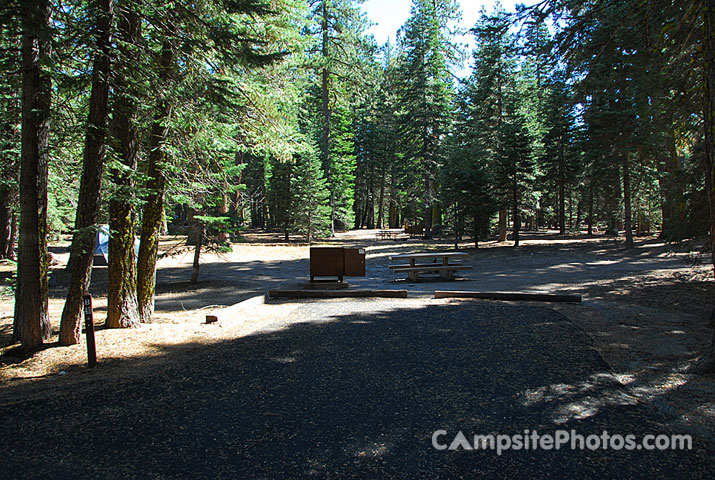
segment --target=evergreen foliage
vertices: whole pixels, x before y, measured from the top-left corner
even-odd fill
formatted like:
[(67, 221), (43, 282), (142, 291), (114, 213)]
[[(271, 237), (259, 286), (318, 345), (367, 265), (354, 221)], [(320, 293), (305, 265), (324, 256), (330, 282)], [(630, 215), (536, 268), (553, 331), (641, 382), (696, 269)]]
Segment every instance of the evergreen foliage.
[(298, 154), (293, 169), (294, 173), (290, 181), (291, 199), (291, 216), (293, 228), (296, 232), (304, 234), (309, 244), (317, 237), (324, 237), (330, 233), (330, 218), (331, 210), (327, 203), (330, 194), (323, 175), (320, 161), (315, 151), (308, 150), (305, 152)]
[[(78, 228), (76, 238), (108, 221), (111, 227), (108, 327), (125, 327), (151, 318), (158, 240), (167, 221), (171, 233), (185, 233), (196, 246), (196, 282), (201, 248), (227, 244), (248, 227), (307, 235), (310, 241), (341, 229), (398, 227), (423, 223), (427, 236), (452, 234), (457, 238), (506, 240), (509, 224), (515, 247), (522, 229), (556, 228), (561, 233), (623, 232), (630, 246), (634, 235), (658, 232), (668, 242), (707, 234), (715, 230), (715, 140), (712, 92), (715, 88), (715, 17), (706, 1), (607, 2), (544, 0), (510, 15), (499, 4), (491, 13), (484, 10), (471, 30), (475, 40), (468, 77), (457, 79), (453, 74), (465, 57), (456, 41), (459, 10), (456, 0), (414, 0), (410, 15), (395, 41), (377, 48), (358, 0), (213, 0), (185, 1), (83, 0), (27, 2), (8, 0), (0, 5), (0, 258), (13, 258), (29, 248), (33, 258), (19, 264), (18, 285), (39, 280), (33, 331), (25, 340), (35, 349), (45, 332), (45, 241)], [(36, 162), (26, 162), (25, 193), (37, 188), (37, 205), (21, 214), (21, 167), (24, 151)], [(110, 81), (107, 126), (94, 108), (92, 88)], [(86, 156), (85, 139), (96, 141), (92, 149), (108, 167), (103, 183)], [(109, 24), (110, 43), (102, 35), (100, 6), (114, 8)], [(112, 65), (107, 77), (94, 65), (104, 52)], [(22, 57), (23, 47), (40, 48), (41, 62)], [(74, 307), (87, 278), (73, 280)], [(134, 254), (134, 236), (143, 232), (138, 266)], [(80, 196), (82, 171), (94, 187)], [(36, 245), (17, 236), (24, 222), (27, 239), (39, 234)], [(23, 112), (23, 98), (42, 103)], [(49, 11), (53, 13), (50, 25), (38, 20)], [(36, 86), (21, 82), (31, 72)]]

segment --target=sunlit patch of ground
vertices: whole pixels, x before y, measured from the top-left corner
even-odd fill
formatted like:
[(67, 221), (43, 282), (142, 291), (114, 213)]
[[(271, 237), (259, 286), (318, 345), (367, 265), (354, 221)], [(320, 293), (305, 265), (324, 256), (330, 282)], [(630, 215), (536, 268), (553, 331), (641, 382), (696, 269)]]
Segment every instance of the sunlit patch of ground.
[[(205, 312), (196, 311), (187, 313), (173, 323), (142, 324), (138, 328), (124, 329), (104, 329), (98, 324), (96, 334), (97, 356), (102, 367), (87, 371), (87, 351), (85, 343), (64, 347), (56, 346), (56, 336), (50, 346), (30, 358), (0, 365), (0, 386), (25, 387), (25, 392), (33, 392), (32, 385), (39, 380), (60, 382), (64, 385), (73, 383), (82, 384), (101, 378), (105, 380), (122, 381), (145, 376), (163, 368), (162, 364), (172, 361), (163, 354), (172, 347), (190, 344), (192, 349), (242, 337), (265, 329), (271, 324), (289, 315), (299, 304), (257, 305), (241, 310), (239, 315), (229, 318), (224, 317), (217, 323), (205, 324)], [(126, 368), (123, 361), (132, 359), (132, 368)], [(0, 394), (0, 403), (11, 400)]]
[[(478, 250), (468, 241), (459, 242), (460, 249), (469, 253), (469, 262), (475, 268), (461, 275), (464, 282), (426, 283), (409, 286), (411, 295), (426, 295), (438, 288), (502, 291), (553, 291), (584, 295), (585, 303), (579, 306), (563, 305), (554, 307), (588, 332), (618, 381), (627, 386), (630, 396), (640, 402), (648, 402), (682, 423), (715, 432), (714, 378), (679, 373), (705, 348), (713, 333), (708, 325), (715, 303), (715, 289), (709, 255), (698, 251), (698, 244), (667, 245), (652, 237), (637, 239), (636, 248), (625, 251), (622, 242), (600, 236), (573, 235), (562, 238), (552, 232), (524, 233), (520, 249), (511, 248), (512, 242), (480, 242)], [(290, 304), (256, 307), (255, 312), (230, 324), (204, 325), (204, 318), (211, 310), (232, 304), (266, 290), (290, 284), (293, 289), (307, 278), (309, 247), (301, 237), (293, 236), (286, 243), (281, 233), (247, 232), (228, 254), (203, 254), (199, 285), (189, 286), (193, 256), (190, 250), (160, 259), (156, 323), (129, 330), (102, 330), (106, 308), (106, 267), (98, 267), (93, 274), (94, 304), (99, 358), (107, 365), (93, 372), (85, 372), (86, 352), (84, 345), (45, 349), (26, 361), (14, 356), (10, 340), (13, 304), (11, 295), (0, 298), (0, 385), (32, 384), (37, 379), (66, 382), (107, 377), (125, 378), (146, 373), (139, 366), (131, 371), (121, 367), (123, 358), (161, 359), (163, 349), (176, 345), (209, 343), (244, 336), (282, 317), (290, 321)], [(321, 245), (365, 246), (368, 258), (368, 278), (355, 280), (359, 285), (386, 288), (405, 288), (404, 283), (395, 284), (395, 275), (387, 269), (390, 254), (418, 251), (453, 249), (453, 239), (429, 240), (376, 240), (376, 230), (341, 233)], [(584, 393), (585, 385), (545, 386), (542, 392), (524, 392), (525, 399), (568, 398), (574, 392)], [(55, 334), (49, 345), (56, 341), (66, 288), (60, 282), (50, 290), (50, 316)], [(614, 400), (596, 397), (587, 401), (571, 400), (567, 409), (553, 414), (555, 419), (589, 414), (598, 404)], [(68, 239), (50, 246), (59, 264), (52, 269), (59, 280), (68, 257)], [(356, 453), (379, 456), (390, 445), (382, 438), (355, 446)], [(166, 237), (162, 242), (162, 251), (178, 250), (184, 237)], [(15, 266), (0, 262), (0, 275), (7, 279)], [(291, 362), (289, 357), (280, 357), (276, 361)]]
[[(706, 348), (712, 336), (707, 315), (680, 312), (658, 308), (624, 304), (621, 299), (617, 302), (600, 300), (586, 303), (582, 306), (560, 305), (555, 308), (591, 335), (596, 348), (611, 368), (614, 378), (626, 387), (628, 394), (636, 401), (653, 405), (670, 421), (681, 424), (711, 438), (715, 435), (715, 376), (706, 376), (683, 373), (684, 369)], [(535, 396), (543, 392), (530, 392)]]

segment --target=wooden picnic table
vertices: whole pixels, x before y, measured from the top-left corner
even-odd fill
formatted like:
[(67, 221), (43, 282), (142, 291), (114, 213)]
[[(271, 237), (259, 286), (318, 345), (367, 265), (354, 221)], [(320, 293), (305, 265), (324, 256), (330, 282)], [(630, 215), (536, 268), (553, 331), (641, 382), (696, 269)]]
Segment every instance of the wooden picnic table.
[[(448, 280), (454, 280), (454, 272), (458, 270), (470, 269), (473, 267), (460, 263), (450, 263), (450, 259), (458, 259), (466, 257), (468, 254), (461, 252), (431, 252), (427, 253), (419, 253), (394, 255), (389, 258), (393, 261), (407, 261), (407, 264), (398, 264), (388, 265), (388, 268), (392, 269), (394, 273), (407, 273), (410, 281), (419, 281), (419, 272), (427, 272), (438, 271), (441, 278)], [(433, 263), (417, 263), (418, 260), (426, 260), (431, 258)]]
[(390, 239), (397, 240), (400, 235), (404, 234), (404, 230), (400, 229), (384, 229), (378, 231), (376, 235), (377, 239)]

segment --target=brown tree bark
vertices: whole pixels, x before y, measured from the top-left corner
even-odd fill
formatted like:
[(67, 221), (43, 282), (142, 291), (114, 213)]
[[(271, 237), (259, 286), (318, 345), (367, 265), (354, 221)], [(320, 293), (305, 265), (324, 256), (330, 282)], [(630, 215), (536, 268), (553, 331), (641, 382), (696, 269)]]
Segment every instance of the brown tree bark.
[(386, 173), (383, 168), (380, 183), (380, 190), (378, 204), (378, 220), (377, 222), (378, 228), (383, 229), (384, 227), (384, 209), (385, 187), (385, 177)]
[(513, 187), (512, 209), (513, 233), (514, 247), (518, 247), (520, 240), (519, 236), (520, 230), (519, 200), (519, 193), (516, 172), (516, 167), (514, 167)]
[(193, 227), (196, 221), (195, 218), (197, 211), (193, 208), (188, 208), (185, 222), (188, 226), (187, 235), (186, 246), (195, 246), (197, 243), (197, 236), (196, 238), (197, 230)]
[(593, 188), (592, 185), (589, 189), (588, 204), (588, 216), (587, 220), (588, 224), (587, 229), (587, 235), (591, 236), (593, 233), (593, 215), (594, 207)]
[[(475, 217), (473, 220), (473, 234), (474, 244), (475, 248), (479, 248), (479, 228), (478, 219), (475, 215)], [(457, 247), (458, 245), (458, 235), (456, 231), (455, 233), (455, 243)], [(457, 223), (459, 224), (459, 219)]]
[[(3, 137), (2, 166), (0, 170), (0, 258), (14, 259), (14, 242), (12, 236), (13, 224), (18, 197), (18, 184), (19, 162), (17, 156), (12, 150), (13, 140), (18, 137), (18, 132), (9, 121), (3, 127)], [(9, 118), (19, 113), (18, 105), (9, 105), (7, 114)]]
[[(238, 224), (243, 225), (245, 222), (243, 208), (243, 202), (241, 196), (241, 190), (237, 188), (232, 201), (231, 210), (232, 214), (237, 220)], [(245, 166), (244, 152), (241, 148), (244, 143), (243, 135), (239, 133), (237, 136), (236, 142), (239, 149), (238, 150), (235, 155), (235, 166)], [(235, 180), (235, 185), (237, 186), (242, 185), (243, 167), (239, 172)]]
[[(0, 259), (14, 259), (13, 238), (13, 223), (15, 216), (14, 208), (17, 201), (17, 188), (13, 186), (11, 182), (16, 182), (16, 175), (4, 175), (0, 185)], [(16, 164), (10, 167), (16, 170), (18, 165)]]
[(131, 174), (136, 170), (139, 148), (137, 129), (135, 121), (137, 106), (135, 99), (135, 92), (130, 79), (131, 71), (131, 51), (129, 45), (138, 44), (140, 32), (140, 17), (123, 2), (117, 4), (118, 24), (117, 35), (120, 40), (118, 48), (120, 59), (115, 69), (114, 77), (115, 91), (114, 97), (112, 131), (116, 150), (119, 154), (121, 166), (109, 169), (109, 178), (114, 187), (114, 192), (109, 204), (110, 229), (108, 271), (108, 308), (105, 326), (109, 328), (122, 328), (139, 326), (139, 317), (136, 290), (136, 259), (134, 245), (135, 210), (134, 205), (134, 181)]
[(51, 102), (51, 79), (46, 67), (49, 63), (51, 52), (50, 18), (51, 12), (49, 0), (36, 0), (22, 3), (22, 65), (23, 75), (22, 98), (22, 139), (20, 169), (20, 211), (21, 217), (13, 330), (13, 337), (21, 342), (23, 350), (29, 352), (39, 349), (51, 333), (48, 311), (47, 204), (50, 116)]
[[(322, 124), (322, 137), (321, 148), (323, 167), (325, 170), (325, 176), (329, 189), (330, 225), (331, 237), (335, 237), (335, 216), (334, 205), (335, 201), (332, 183), (332, 174), (330, 148), (331, 114), (329, 102), (329, 92), (330, 70), (324, 65), (321, 72), (321, 102)], [(321, 54), (326, 65), (328, 60), (329, 52), (329, 21), (328, 2), (323, 0), (321, 16)]]
[[(163, 223), (163, 205), (166, 181), (164, 169), (166, 158), (164, 150), (164, 143), (168, 132), (167, 121), (170, 115), (169, 99), (161, 98), (158, 105), (154, 119), (149, 142), (149, 151), (147, 171), (148, 179), (146, 186), (149, 192), (143, 208), (141, 238), (137, 267), (137, 296), (139, 312), (141, 322), (150, 322), (154, 311), (154, 301), (156, 282), (156, 267), (160, 234)], [(162, 52), (160, 58), (160, 79), (165, 82), (169, 80), (171, 71), (175, 61), (175, 51), (169, 41), (165, 41), (162, 47)]]
[(375, 200), (374, 177), (374, 166), (371, 164), (369, 171), (369, 179), (367, 187), (368, 195), (367, 194), (366, 217), (366, 225), (368, 229), (375, 229)]
[(705, 148), (706, 152), (705, 163), (706, 185), (710, 224), (710, 234), (711, 252), (715, 274), (715, 8), (710, 1), (703, 1), (703, 50), (705, 73), (703, 99), (703, 112), (705, 132)]
[(82, 296), (87, 293), (91, 280), (94, 240), (100, 205), (100, 194), (106, 149), (106, 131), (108, 116), (109, 82), (111, 63), (110, 55), (113, 8), (113, 0), (93, 0), (92, 9), (96, 24), (96, 51), (94, 60), (88, 118), (83, 157), (83, 168), (74, 230), (70, 256), (70, 262), (73, 266), (70, 276), (68, 292), (61, 318), (59, 341), (60, 345), (70, 345), (79, 343), (81, 338), (81, 324)]
[(18, 214), (15, 212), (13, 212), (12, 217), (10, 238), (9, 243), (7, 247), (8, 256), (7, 258), (14, 261), (16, 257), (15, 252), (15, 246), (17, 241), (18, 233)]
[(204, 234), (204, 226), (202, 222), (197, 220), (194, 226), (196, 242), (195, 247), (192, 269), (192, 275), (189, 283), (193, 285), (198, 283), (200, 264), (200, 257), (202, 246)]
[(565, 210), (565, 185), (566, 181), (565, 176), (565, 165), (564, 152), (563, 137), (559, 138), (558, 151), (558, 184), (559, 206), (559, 231), (560, 235), (565, 235), (566, 231)]
[(630, 163), (627, 154), (623, 154), (621, 160), (622, 164), (623, 186), (623, 195), (625, 211), (624, 215), (625, 245), (626, 248), (630, 249), (634, 247), (631, 221), (632, 217), (630, 181)]
[[(704, 1), (702, 14), (703, 20), (703, 31), (702, 51), (704, 63), (704, 75), (703, 108), (705, 147), (706, 154), (705, 161), (706, 186), (710, 223), (710, 245), (714, 271), (715, 273), (715, 8), (710, 1)], [(715, 373), (715, 332), (708, 348), (691, 370), (694, 373)]]
[(506, 208), (499, 208), (498, 229), (499, 233), (498, 240), (500, 243), (506, 241), (507, 235), (507, 212)]
[(682, 206), (682, 193), (674, 190), (675, 183), (673, 182), (672, 177), (679, 168), (677, 153), (675, 142), (674, 126), (671, 122), (665, 141), (665, 150), (667, 154), (659, 164), (659, 170), (661, 174), (659, 180), (659, 185), (661, 192), (662, 230), (661, 228), (660, 238), (666, 238), (674, 233), (674, 228), (676, 221), (676, 208), (678, 205)]
[[(226, 192), (228, 185), (224, 182), (224, 189), (222, 193), (222, 202), (219, 208), (220, 215), (224, 217), (228, 216), (229, 212), (229, 203), (228, 196)], [(229, 243), (230, 239), (229, 233), (225, 231), (218, 232), (218, 240), (223, 243)]]

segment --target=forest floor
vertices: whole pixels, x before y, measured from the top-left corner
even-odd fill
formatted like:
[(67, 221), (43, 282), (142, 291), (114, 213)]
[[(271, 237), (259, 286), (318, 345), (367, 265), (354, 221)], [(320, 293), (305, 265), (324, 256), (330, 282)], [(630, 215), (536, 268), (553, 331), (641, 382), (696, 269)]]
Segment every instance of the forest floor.
[[(477, 249), (463, 241), (459, 249), (468, 253), (473, 270), (460, 272), (456, 281), (409, 282), (388, 270), (389, 256), (400, 253), (454, 249), (454, 240), (375, 240), (375, 230), (349, 231), (321, 244), (366, 247), (367, 276), (347, 279), (355, 288), (408, 289), (411, 305), (452, 305), (460, 301), (432, 300), (434, 290), (466, 290), (567, 293), (583, 295), (583, 304), (545, 304), (565, 316), (592, 339), (594, 347), (629, 393), (640, 401), (651, 404), (673, 423), (683, 425), (712, 439), (715, 428), (715, 378), (680, 373), (706, 347), (712, 337), (711, 318), (715, 309), (715, 288), (709, 254), (700, 253), (703, 245), (693, 242), (670, 246), (652, 237), (637, 238), (634, 250), (625, 250), (622, 239), (580, 235), (560, 237), (553, 232), (524, 232), (521, 247), (513, 250), (511, 242), (484, 242)], [(181, 351), (190, 356), (199, 347), (251, 335), (281, 318), (290, 320), (298, 302), (272, 302), (251, 307), (234, 320), (206, 326), (205, 314), (277, 288), (301, 288), (308, 278), (309, 246), (296, 240), (285, 243), (280, 234), (250, 232), (226, 254), (203, 254), (198, 285), (190, 285), (192, 250), (164, 257), (158, 262), (155, 322), (132, 330), (103, 330), (107, 283), (106, 266), (93, 268), (92, 288), (99, 360), (104, 367), (87, 371), (85, 344), (55, 349), (59, 322), (66, 289), (64, 267), (68, 258), (68, 240), (50, 245), (58, 264), (53, 266), (49, 310), (54, 334), (47, 348), (28, 359), (19, 358), (10, 340), (13, 298), (7, 294), (0, 299), (0, 404), (13, 403), (20, 398), (45, 397), (57, 387), (93, 386), (112, 377), (119, 380), (137, 378), (164, 367), (171, 357), (163, 354), (173, 346), (192, 345)], [(182, 238), (165, 237), (161, 246), (163, 252), (174, 251)], [(0, 276), (9, 277), (12, 265), (0, 265)], [(337, 300), (335, 310), (343, 308)]]

